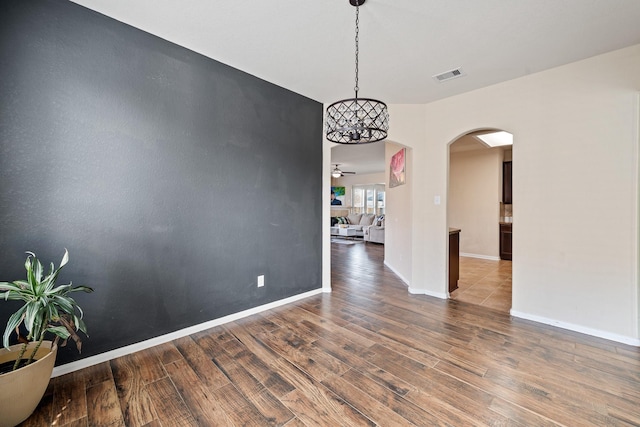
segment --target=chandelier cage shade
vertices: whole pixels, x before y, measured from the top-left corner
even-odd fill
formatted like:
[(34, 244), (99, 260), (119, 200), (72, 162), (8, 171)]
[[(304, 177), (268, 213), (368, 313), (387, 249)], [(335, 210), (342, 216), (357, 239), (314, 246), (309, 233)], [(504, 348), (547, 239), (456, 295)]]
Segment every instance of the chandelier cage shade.
[(375, 142), (385, 139), (389, 128), (389, 116), (386, 104), (377, 100), (365, 98), (352, 98), (339, 101), (332, 104), (327, 107), (327, 123), (326, 136), (329, 141), (344, 144), (359, 144)]
[(355, 97), (338, 101), (328, 106), (326, 112), (326, 137), (329, 141), (342, 144), (365, 144), (380, 141), (386, 138), (389, 127), (389, 116), (386, 104), (378, 100), (358, 97), (359, 45), (359, 6), (364, 4), (365, 0), (349, 0), (350, 4), (356, 7), (355, 44)]

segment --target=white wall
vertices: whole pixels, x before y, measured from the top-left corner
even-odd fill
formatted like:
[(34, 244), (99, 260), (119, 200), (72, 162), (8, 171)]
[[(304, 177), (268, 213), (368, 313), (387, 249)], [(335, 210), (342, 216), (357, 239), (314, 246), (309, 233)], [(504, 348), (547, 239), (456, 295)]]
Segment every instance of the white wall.
[(449, 162), (448, 217), (448, 227), (461, 228), (460, 252), (468, 255), (488, 258), (499, 259), (499, 231), (500, 203), (502, 195), (501, 178), (501, 173), (503, 154), (500, 148), (484, 149), (469, 151), (451, 152)]
[(385, 226), (385, 264), (391, 269), (409, 286), (411, 282), (412, 259), (411, 255), (412, 239), (412, 217), (411, 202), (413, 183), (413, 157), (411, 148), (407, 148), (405, 154), (405, 184), (393, 188), (389, 188), (390, 164), (392, 156), (405, 146), (387, 141), (385, 148), (386, 203)]
[(331, 167), (331, 147), (334, 145), (323, 138), (323, 162), (322, 197), (323, 203), (322, 222), (323, 226), (322, 253), (322, 284), (323, 292), (331, 292), (331, 251), (330, 240), (331, 238), (329, 225), (331, 216), (330, 199), (330, 187), (332, 186)]
[[(387, 242), (386, 253), (402, 252), (411, 258), (410, 287), (414, 291), (446, 298), (448, 143), (471, 131), (486, 127), (506, 130), (514, 134), (513, 159), (518, 165), (513, 175), (514, 204), (517, 208), (513, 239), (513, 314), (621, 341), (639, 344), (637, 253), (638, 229), (638, 91), (640, 87), (640, 45), (624, 49), (425, 105), (390, 105), (391, 127), (389, 139), (413, 148), (412, 201), (407, 205), (412, 212), (412, 224), (400, 224), (396, 227), (412, 227), (399, 239)], [(434, 204), (434, 196), (441, 196), (442, 204)]]
[[(385, 232), (385, 264), (391, 269), (409, 285), (409, 292), (415, 292), (411, 286), (417, 282), (412, 279), (413, 269), (413, 264), (416, 260), (413, 235), (423, 226), (414, 219), (413, 198), (417, 187), (413, 182), (420, 182), (423, 170), (420, 165), (416, 165), (414, 161), (414, 152), (421, 149), (425, 136), (425, 129), (423, 125), (425, 113), (425, 105), (397, 105), (388, 105), (392, 123), (385, 147), (385, 182), (387, 186), (386, 199)], [(390, 171), (389, 164), (392, 155), (396, 153), (401, 147), (408, 147), (405, 160), (406, 166), (406, 184), (392, 189), (388, 188)]]

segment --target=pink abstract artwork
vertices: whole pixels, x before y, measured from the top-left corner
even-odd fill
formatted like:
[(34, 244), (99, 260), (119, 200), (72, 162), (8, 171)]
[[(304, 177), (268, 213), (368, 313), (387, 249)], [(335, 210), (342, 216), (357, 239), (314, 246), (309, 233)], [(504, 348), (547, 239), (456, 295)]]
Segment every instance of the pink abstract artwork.
[(396, 187), (405, 183), (405, 147), (392, 156), (390, 164), (390, 172), (389, 187), (391, 188)]

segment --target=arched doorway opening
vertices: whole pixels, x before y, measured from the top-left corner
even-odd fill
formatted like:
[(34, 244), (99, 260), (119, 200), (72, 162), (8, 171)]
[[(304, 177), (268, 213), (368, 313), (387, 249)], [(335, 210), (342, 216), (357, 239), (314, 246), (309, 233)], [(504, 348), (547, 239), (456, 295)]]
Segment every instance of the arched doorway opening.
[[(478, 129), (466, 133), (449, 143), (449, 166), (447, 206), (447, 221), (450, 228), (461, 230), (459, 245), (459, 268), (457, 288), (450, 292), (450, 298), (506, 312), (510, 311), (512, 304), (512, 271), (513, 193), (511, 174), (513, 163), (513, 137), (510, 133), (497, 129)], [(491, 138), (507, 136), (507, 141), (496, 141)]]

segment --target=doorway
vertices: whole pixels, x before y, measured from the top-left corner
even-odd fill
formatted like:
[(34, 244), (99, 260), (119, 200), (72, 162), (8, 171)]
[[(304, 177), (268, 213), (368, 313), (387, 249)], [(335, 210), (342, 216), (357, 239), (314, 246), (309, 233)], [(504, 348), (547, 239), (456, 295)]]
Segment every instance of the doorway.
[[(450, 298), (506, 312), (510, 310), (512, 303), (512, 262), (504, 252), (506, 243), (511, 243), (500, 233), (508, 227), (510, 239), (513, 225), (513, 204), (511, 191), (507, 196), (504, 189), (512, 189), (511, 185), (505, 186), (503, 169), (506, 162), (512, 162), (512, 135), (505, 132), (493, 129), (483, 129), (470, 132), (459, 137), (449, 144), (449, 177), (447, 213), (448, 226), (462, 230), (460, 236), (460, 269), (457, 289), (450, 293)], [(506, 134), (511, 137), (510, 142), (505, 145), (485, 140), (495, 133)]]
[(352, 229), (355, 235), (350, 239), (350, 243), (361, 243), (365, 241), (365, 227), (378, 224), (378, 220), (384, 217), (386, 208), (385, 161), (385, 142), (380, 143), (350, 146), (346, 145), (338, 145), (331, 148), (331, 188), (334, 195), (330, 197), (340, 200), (338, 204), (331, 203), (330, 211), (332, 234), (346, 230), (335, 230), (334, 226)]

